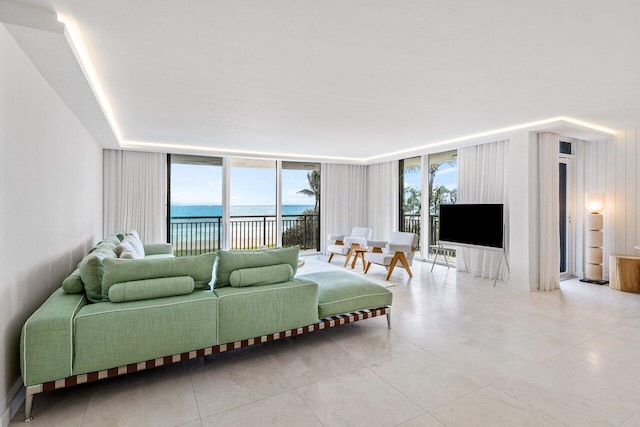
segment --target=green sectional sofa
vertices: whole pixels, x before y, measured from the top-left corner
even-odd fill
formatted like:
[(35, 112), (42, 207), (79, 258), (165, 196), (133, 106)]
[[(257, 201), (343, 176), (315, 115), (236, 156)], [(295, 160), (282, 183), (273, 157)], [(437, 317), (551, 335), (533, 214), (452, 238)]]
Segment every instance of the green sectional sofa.
[(170, 244), (142, 244), (136, 232), (111, 235), (99, 243), (83, 258), (76, 269), (23, 325), (20, 346), (20, 360), (23, 380), (27, 390), (25, 406), (26, 419), (30, 420), (34, 394), (81, 384), (327, 328), (385, 314), (388, 322), (393, 295), (388, 289), (353, 273), (336, 271), (297, 275), (299, 247), (278, 248), (255, 251), (221, 251), (191, 256), (173, 257)]

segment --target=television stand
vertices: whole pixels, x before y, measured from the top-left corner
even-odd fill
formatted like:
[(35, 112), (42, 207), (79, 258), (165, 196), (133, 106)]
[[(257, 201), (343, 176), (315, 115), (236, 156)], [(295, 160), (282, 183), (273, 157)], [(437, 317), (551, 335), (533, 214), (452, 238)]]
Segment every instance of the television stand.
[(432, 272), (436, 262), (438, 255), (438, 254), (442, 254), (444, 257), (446, 265), (448, 269), (450, 268), (444, 246), (442, 244), (438, 243), (438, 245), (434, 245), (430, 246), (431, 249), (435, 249), (435, 254), (432, 263), (431, 272)]
[(496, 277), (495, 277), (493, 286), (495, 287), (497, 280), (499, 272), (500, 267), (502, 262), (502, 259), (504, 259), (507, 269), (510, 275), (510, 267), (508, 263), (508, 261), (507, 254), (505, 249), (502, 249), (501, 255), (498, 266), (496, 270)]

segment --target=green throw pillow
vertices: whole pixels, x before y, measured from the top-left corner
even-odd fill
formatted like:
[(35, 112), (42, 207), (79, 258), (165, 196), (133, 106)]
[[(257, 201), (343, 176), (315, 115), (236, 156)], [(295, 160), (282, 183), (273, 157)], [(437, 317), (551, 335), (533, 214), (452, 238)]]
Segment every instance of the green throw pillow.
[(101, 248), (97, 247), (80, 262), (79, 267), (80, 274), (85, 290), (88, 299), (92, 302), (100, 302), (104, 301), (102, 290), (102, 284), (104, 272), (103, 260), (108, 259), (115, 259), (115, 254), (114, 252), (103, 247)]
[(81, 278), (79, 268), (76, 268), (62, 283), (62, 287), (65, 293), (70, 294), (78, 294), (84, 292), (84, 285)]
[(115, 303), (122, 302), (135, 301), (183, 295), (190, 294), (194, 289), (194, 281), (192, 277), (188, 276), (173, 277), (141, 280), (113, 284), (109, 289), (108, 296), (110, 301)]
[(293, 276), (293, 272), (292, 267), (288, 264), (279, 264), (269, 266), (249, 268), (239, 269), (232, 272), (230, 276), (230, 285), (234, 287), (239, 287), (259, 285), (266, 285), (280, 283), (290, 280)]
[(230, 285), (230, 276), (233, 271), (241, 269), (267, 266), (281, 264), (287, 264), (291, 266), (294, 277), (296, 275), (299, 251), (299, 245), (286, 248), (276, 248), (263, 250), (247, 251), (219, 251), (214, 287), (218, 288)]
[(213, 267), (216, 257), (216, 252), (206, 254), (180, 257), (141, 259), (121, 259), (113, 258), (104, 260), (104, 275), (102, 283), (102, 295), (105, 300), (109, 298), (109, 289), (113, 284), (141, 280), (183, 276), (193, 277), (195, 289), (210, 289), (209, 283), (211, 283)]

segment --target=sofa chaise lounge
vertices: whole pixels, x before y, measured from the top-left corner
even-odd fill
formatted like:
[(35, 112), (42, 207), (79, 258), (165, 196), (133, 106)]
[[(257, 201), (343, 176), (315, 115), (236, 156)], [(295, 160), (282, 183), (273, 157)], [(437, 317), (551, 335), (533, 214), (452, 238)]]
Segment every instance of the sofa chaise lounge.
[[(380, 285), (347, 271), (331, 271), (297, 275), (299, 247), (248, 251), (223, 251), (174, 258), (170, 244), (143, 245), (138, 238), (119, 234), (108, 237), (97, 245), (83, 258), (78, 267), (23, 325), (20, 346), (20, 359), (23, 381), (26, 387), (25, 416), (30, 421), (35, 394), (104, 379), (328, 328), (385, 314), (389, 323), (392, 292)], [(134, 240), (137, 246), (132, 249), (125, 240)]]

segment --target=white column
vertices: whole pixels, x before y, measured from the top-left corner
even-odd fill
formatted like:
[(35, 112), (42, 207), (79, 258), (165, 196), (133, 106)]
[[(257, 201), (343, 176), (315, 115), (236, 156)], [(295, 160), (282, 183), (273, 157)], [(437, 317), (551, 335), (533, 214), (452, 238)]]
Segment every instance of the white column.
[(510, 274), (509, 285), (518, 287), (523, 290), (532, 291), (537, 288), (539, 277), (538, 273), (539, 265), (537, 236), (538, 232), (537, 212), (537, 141), (531, 140), (530, 132), (518, 132), (509, 136), (509, 145), (507, 174), (509, 183), (508, 195), (509, 201), (509, 229), (508, 256), (510, 267)]

